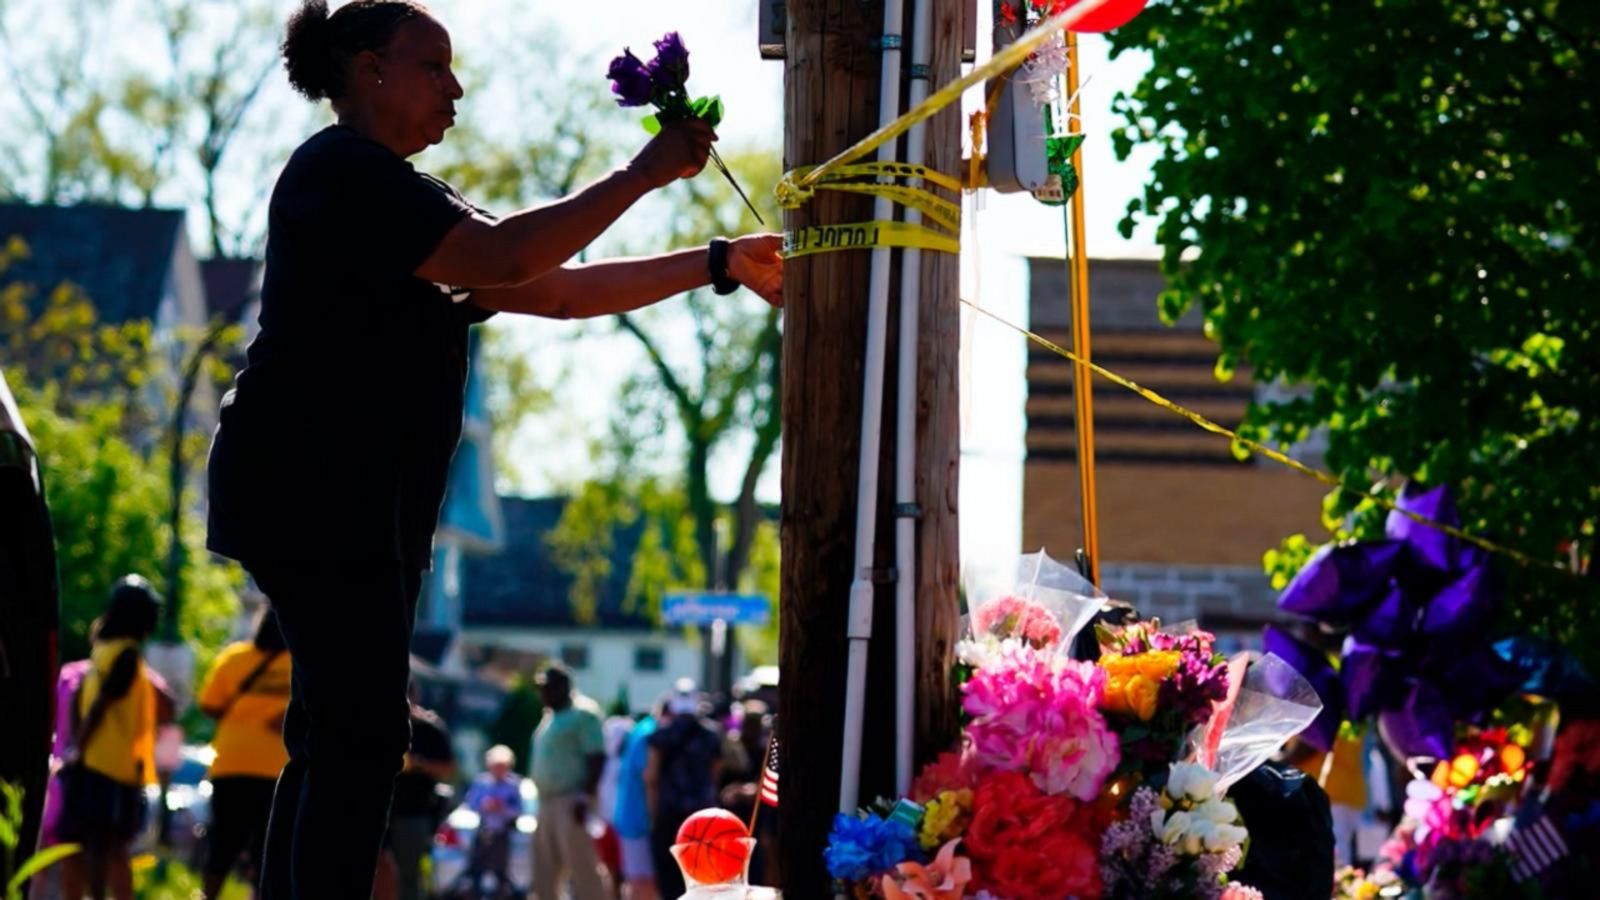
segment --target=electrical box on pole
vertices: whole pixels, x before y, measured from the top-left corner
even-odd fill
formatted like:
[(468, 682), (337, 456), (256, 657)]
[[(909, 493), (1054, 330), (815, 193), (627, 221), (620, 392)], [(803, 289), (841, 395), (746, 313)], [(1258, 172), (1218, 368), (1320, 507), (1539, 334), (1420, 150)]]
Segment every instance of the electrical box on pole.
[[(1027, 84), (1017, 80), (1012, 72), (986, 83), (984, 97), (994, 99), (987, 124), (986, 147), (987, 187), (1001, 193), (1034, 192), (1044, 188), (1049, 178), (1044, 117)], [(997, 50), (1017, 40), (1025, 26), (1019, 20), (1007, 25), (995, 9), (992, 46)]]

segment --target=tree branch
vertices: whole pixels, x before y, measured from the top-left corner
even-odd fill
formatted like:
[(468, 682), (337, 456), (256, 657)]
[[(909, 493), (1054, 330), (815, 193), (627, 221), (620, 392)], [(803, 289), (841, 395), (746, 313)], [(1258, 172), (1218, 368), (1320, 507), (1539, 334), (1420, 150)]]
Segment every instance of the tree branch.
[(760, 515), (755, 495), (759, 481), (780, 439), (782, 422), (780, 406), (781, 390), (781, 332), (778, 326), (779, 318), (776, 310), (771, 310), (759, 343), (757, 360), (767, 360), (771, 393), (766, 404), (758, 404), (764, 414), (755, 429), (755, 440), (735, 504), (735, 527), (727, 561), (729, 586), (733, 587), (747, 565)]
[(697, 431), (702, 423), (703, 415), (699, 405), (679, 380), (653, 341), (634, 320), (629, 314), (621, 314), (616, 317), (619, 327), (631, 334), (640, 342), (666, 388), (673, 397), (686, 426), (692, 426), (691, 430)]

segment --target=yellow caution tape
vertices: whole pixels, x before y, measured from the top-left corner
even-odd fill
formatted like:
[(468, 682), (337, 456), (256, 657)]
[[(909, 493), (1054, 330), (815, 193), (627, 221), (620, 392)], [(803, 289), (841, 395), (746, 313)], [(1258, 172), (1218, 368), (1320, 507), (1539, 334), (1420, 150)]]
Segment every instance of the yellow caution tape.
[(1067, 10), (1043, 21), (1016, 41), (1000, 49), (982, 65), (976, 66), (966, 75), (944, 86), (899, 118), (875, 131), (831, 159), (802, 173), (798, 170), (784, 174), (776, 188), (780, 203), (808, 188), (845, 166), (851, 164), (930, 118), (945, 107), (959, 101), (965, 90), (984, 81), (998, 76), (1019, 66), (1041, 45), (1105, 4), (1109, 0), (1083, 0)]
[(1570, 572), (1559, 564), (1537, 560), (1522, 552), (1469, 533), (1456, 526), (1441, 522), (1401, 507), (1394, 500), (1347, 487), (1334, 474), (1311, 467), (1275, 449), (1243, 436), (1129, 379), (1078, 355), (1021, 326), (1017, 325), (964, 298), (960, 302), (996, 322), (1019, 333), (1034, 343), (1076, 364), (1082, 365), (1106, 379), (1137, 394), (1155, 405), (1182, 416), (1207, 431), (1223, 436), (1252, 451), (1337, 489), (1357, 494), (1392, 512), (1493, 553), (1500, 554), (1530, 567), (1549, 567), (1565, 572)]
[(927, 227), (896, 221), (875, 220), (866, 222), (808, 227), (784, 233), (783, 254), (784, 258), (793, 258), (820, 253), (851, 249), (868, 249), (882, 247), (913, 248), (952, 253), (959, 253), (959, 242), (956, 237)]
[(893, 202), (919, 210), (936, 223), (952, 231), (960, 231), (961, 211), (960, 206), (923, 190), (897, 185), (867, 184), (853, 184), (819, 184), (819, 189), (863, 194), (887, 198)]
[[(820, 189), (879, 197), (920, 211), (934, 224), (957, 234), (961, 227), (961, 206), (924, 189), (904, 185), (856, 179), (899, 178), (919, 180), (957, 191), (962, 188), (959, 180), (924, 166), (893, 162), (874, 162), (839, 167), (826, 177), (783, 196), (781, 201), (790, 208), (797, 207)], [(812, 227), (785, 233), (784, 255), (788, 258), (841, 250), (892, 247), (914, 248), (953, 253), (959, 253), (959, 240), (954, 234), (928, 227), (889, 220), (876, 220), (867, 222)]]

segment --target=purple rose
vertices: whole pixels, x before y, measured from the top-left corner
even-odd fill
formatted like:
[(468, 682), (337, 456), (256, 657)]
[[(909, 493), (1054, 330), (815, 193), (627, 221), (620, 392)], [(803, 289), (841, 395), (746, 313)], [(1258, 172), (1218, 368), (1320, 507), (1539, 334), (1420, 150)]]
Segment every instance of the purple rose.
[(648, 66), (656, 88), (668, 91), (681, 87), (686, 83), (690, 72), (688, 58), (689, 54), (677, 32), (670, 32), (654, 43), (657, 54)]
[(616, 95), (618, 105), (626, 107), (647, 105), (651, 102), (654, 92), (650, 72), (646, 65), (626, 48), (624, 53), (611, 61), (607, 75), (612, 82), (612, 93)]

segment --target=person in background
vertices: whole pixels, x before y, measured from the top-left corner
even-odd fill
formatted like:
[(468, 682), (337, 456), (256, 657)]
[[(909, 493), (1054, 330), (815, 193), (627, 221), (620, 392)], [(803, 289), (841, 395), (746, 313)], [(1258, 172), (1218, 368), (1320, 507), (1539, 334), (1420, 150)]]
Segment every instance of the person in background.
[[(36, 850), (43, 850), (63, 842), (59, 832), (63, 804), (59, 771), (72, 746), (76, 716), (74, 699), (92, 663), (88, 658), (67, 663), (61, 667), (56, 686), (54, 735), (50, 759), (51, 773), (45, 789), (44, 804)], [(59, 900), (61, 893), (62, 866), (54, 866), (47, 869), (29, 881), (29, 900)], [(172, 690), (158, 671), (147, 667), (145, 673), (156, 690), (158, 698), (172, 697)]]
[(597, 840), (597, 852), (603, 865), (609, 873), (615, 897), (620, 897), (623, 879), (620, 840), (613, 821), (621, 766), (621, 756), (628, 736), (635, 724), (634, 719), (625, 715), (611, 715), (603, 723), (606, 761), (597, 793), (597, 818), (605, 823), (604, 835)]
[(434, 835), (447, 812), (445, 799), (439, 795), (438, 786), (454, 778), (456, 769), (454, 752), (447, 726), (436, 713), (420, 705), (417, 684), (413, 679), (409, 689), (411, 740), (403, 771), (396, 778), (384, 851), (380, 863), (378, 885), (374, 896), (380, 900), (424, 900), (421, 863), (432, 846)]
[(62, 894), (74, 900), (88, 894), (97, 900), (109, 895), (120, 900), (131, 900), (133, 892), (128, 846), (146, 824), (145, 786), (156, 784), (155, 737), (158, 721), (171, 718), (171, 700), (160, 695), (147, 672), (141, 649), (157, 625), (162, 599), (142, 576), (128, 575), (113, 588), (106, 613), (92, 625), (90, 661), (72, 701), (74, 736), (57, 776), (61, 781), (62, 809), (56, 832), (61, 841), (81, 844), (83, 852), (67, 857), (62, 866)]
[(510, 894), (509, 875), (511, 837), (522, 811), (521, 778), (513, 770), (516, 755), (508, 746), (496, 745), (484, 753), (485, 770), (474, 779), (466, 794), (465, 805), (479, 817), (468, 868), (464, 876), (468, 885), (476, 887), (485, 873), (494, 875), (496, 890), (501, 895)]
[(212, 789), (208, 848), (203, 873), (203, 896), (209, 900), (219, 897), (227, 876), (243, 856), (252, 870), (259, 869), (276, 780), (288, 758), (282, 739), (282, 725), (291, 690), (291, 661), (274, 613), (264, 604), (257, 616), (252, 640), (229, 644), (218, 655), (203, 682), (197, 701), (201, 711), (217, 721), (213, 744), (216, 756), (208, 774)]
[(539, 791), (540, 801), (533, 851), (533, 874), (536, 900), (561, 900), (560, 885), (569, 880), (572, 900), (602, 900), (610, 895), (602, 877), (592, 837), (586, 828), (605, 761), (601, 708), (574, 689), (571, 675), (561, 666), (552, 664), (537, 677), (545, 710), (533, 738), (532, 776)]
[(703, 718), (700, 701), (690, 680), (682, 678), (667, 705), (667, 714), (660, 728), (648, 738), (649, 753), (643, 778), (651, 817), (651, 849), (658, 890), (663, 900), (672, 900), (685, 893), (685, 884), (679, 867), (670, 852), (682, 823), (693, 813), (716, 804), (715, 786), (722, 759), (722, 740), (715, 727)]
[(649, 757), (649, 737), (657, 730), (659, 718), (664, 715), (667, 701), (663, 698), (649, 714), (640, 718), (628, 735), (620, 752), (615, 806), (613, 810), (613, 823), (619, 837), (625, 900), (657, 900), (657, 889), (650, 840), (651, 821), (644, 776)]

